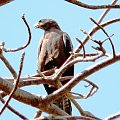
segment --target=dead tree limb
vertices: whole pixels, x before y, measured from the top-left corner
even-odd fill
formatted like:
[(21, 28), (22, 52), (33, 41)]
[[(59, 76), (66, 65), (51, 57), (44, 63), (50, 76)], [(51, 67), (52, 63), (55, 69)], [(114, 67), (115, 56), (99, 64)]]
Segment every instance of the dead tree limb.
[(27, 27), (29, 35), (29, 37), (26, 43), (24, 43), (26, 44), (21, 47), (13, 49), (6, 49), (5, 47), (4, 51), (7, 52), (16, 52), (24, 49), (30, 44), (31, 40), (32, 37), (30, 28), (25, 18), (25, 13), (24, 15), (23, 13), (22, 18), (24, 22)]
[(113, 8), (116, 9), (120, 8), (120, 5), (115, 5), (111, 4), (107, 5), (95, 5), (97, 6), (93, 5), (89, 5), (84, 3), (77, 0), (64, 0), (70, 3), (74, 4), (81, 7), (94, 10), (99, 9)]
[(58, 98), (58, 96), (61, 96), (65, 94), (71, 90), (74, 86), (87, 77), (96, 72), (108, 66), (109, 65), (110, 65), (118, 61), (120, 61), (120, 54), (118, 54), (114, 57), (116, 58), (110, 57), (96, 64), (95, 65), (88, 68), (78, 75), (76, 76), (72, 79), (66, 84), (59, 89), (54, 92), (54, 93), (49, 95), (44, 98), (45, 99), (43, 100), (48, 102), (53, 100), (54, 98), (54, 100)]
[(13, 1), (14, 0), (0, 0), (0, 6), (2, 6)]
[[(19, 112), (17, 111), (9, 105), (7, 105), (7, 108), (16, 115), (22, 119), (27, 120), (29, 119), (23, 115)], [(5, 104), (4, 98), (3, 100), (2, 98), (0, 99), (3, 104)]]
[(7, 106), (12, 97), (18, 86), (18, 85), (20, 78), (23, 66), (23, 64), (25, 53), (23, 53), (22, 56), (21, 60), (20, 65), (18, 76), (15, 82), (15, 84), (9, 96), (9, 97), (0, 111), (0, 115), (1, 115)]

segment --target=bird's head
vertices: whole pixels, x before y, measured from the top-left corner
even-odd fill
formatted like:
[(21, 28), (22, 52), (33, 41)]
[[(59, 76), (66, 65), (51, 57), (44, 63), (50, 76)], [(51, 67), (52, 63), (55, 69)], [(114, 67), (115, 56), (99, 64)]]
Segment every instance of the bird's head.
[(52, 28), (60, 29), (60, 28), (56, 21), (55, 21), (51, 19), (42, 19), (40, 20), (39, 21), (39, 22), (35, 24), (35, 28), (39, 28), (44, 30), (47, 31), (51, 29)]

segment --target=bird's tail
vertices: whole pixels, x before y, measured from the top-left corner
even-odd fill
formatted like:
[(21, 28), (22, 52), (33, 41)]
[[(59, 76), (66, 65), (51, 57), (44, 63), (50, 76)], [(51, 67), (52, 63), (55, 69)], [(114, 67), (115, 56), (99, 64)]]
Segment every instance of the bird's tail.
[(64, 111), (70, 115), (72, 115), (72, 110), (71, 103), (67, 96), (65, 95), (63, 95), (63, 96), (54, 101), (55, 106), (56, 105)]

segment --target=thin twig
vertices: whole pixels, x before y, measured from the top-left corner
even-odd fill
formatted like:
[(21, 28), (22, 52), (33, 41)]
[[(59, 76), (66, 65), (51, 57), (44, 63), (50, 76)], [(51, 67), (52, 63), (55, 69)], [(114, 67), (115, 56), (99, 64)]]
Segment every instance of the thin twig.
[[(44, 71), (41, 73), (44, 74), (45, 76), (49, 76), (55, 73), (56, 67), (51, 69), (50, 70)], [(43, 77), (41, 76), (37, 73), (37, 74), (30, 76), (33, 77)]]
[(112, 115), (104, 119), (107, 120), (118, 120), (120, 117), (120, 112), (117, 113)]
[(32, 37), (30, 28), (25, 18), (25, 13), (24, 15), (23, 13), (22, 18), (24, 22), (27, 27), (29, 35), (29, 39), (28, 39), (26, 44), (21, 47), (13, 49), (6, 49), (3, 51), (8, 52), (14, 52), (19, 51), (26, 48), (29, 44), (30, 44), (31, 40)]
[[(102, 23), (102, 21), (107, 14), (108, 12), (106, 12), (109, 8), (105, 10), (102, 15), (104, 16), (101, 16), (98, 20), (99, 25), (101, 21)], [(98, 29), (99, 31), (99, 27), (96, 27), (92, 26), (94, 27), (90, 30), (89, 35), (92, 36)], [(74, 53), (78, 53), (82, 48), (82, 45), (80, 45), (74, 50)], [(66, 61), (61, 67), (61, 68), (65, 66), (65, 64), (66, 64), (72, 59), (73, 55), (70, 55), (70, 56)], [(85, 37), (82, 43), (83, 43), (84, 46), (85, 45), (89, 39), (88, 35), (87, 37)], [(117, 18), (116, 22), (120, 21), (120, 19), (118, 20)], [(108, 25), (107, 23), (106, 26)], [(59, 75), (58, 78), (60, 77)], [(106, 14), (104, 14), (105, 12)], [(115, 22), (115, 21), (114, 20), (114, 22)], [(111, 23), (112, 23), (112, 22), (111, 21)]]
[[(74, 58), (81, 57), (83, 57), (83, 55), (84, 54), (71, 52), (69, 53), (74, 55)], [(88, 57), (93, 57), (99, 55), (99, 53), (86, 53), (85, 56)]]
[[(112, 8), (107, 8), (109, 9), (106, 9), (100, 17), (99, 21), (96, 23), (100, 24), (106, 15), (110, 10)], [(111, 5), (115, 5), (116, 4), (118, 0), (112, 0)]]
[(89, 92), (85, 97), (86, 100), (88, 97), (92, 96), (97, 92), (98, 88), (93, 86)]
[(116, 8), (120, 8), (120, 5), (115, 5), (111, 4), (105, 5), (95, 5), (97, 6), (93, 5), (89, 5), (84, 3), (77, 0), (64, 0), (66, 1), (81, 7), (94, 10), (99, 9), (113, 8), (118, 9)]
[(1, 115), (7, 106), (12, 97), (18, 86), (18, 85), (20, 78), (23, 66), (23, 64), (25, 53), (23, 53), (22, 56), (20, 63), (20, 66), (18, 76), (15, 82), (15, 84), (12, 91), (11, 92), (8, 99), (5, 103), (1, 110), (0, 111), (0, 115)]
[(58, 80), (58, 77), (62, 75), (68, 68), (72, 66), (76, 63), (81, 62), (94, 62), (98, 59), (104, 56), (104, 55), (105, 54), (101, 53), (99, 54), (98, 55), (91, 58), (83, 58), (85, 59), (81, 58), (83, 59), (79, 58), (74, 58), (76, 59), (72, 60), (68, 63), (60, 68), (58, 72), (55, 74), (55, 78), (53, 78)]
[(115, 49), (112, 41), (110, 37), (103, 27), (96, 22), (93, 18), (90, 18), (92, 22), (93, 22), (105, 33), (109, 40), (111, 44), (113, 52), (113, 57), (115, 57)]
[[(22, 119), (24, 120), (28, 120), (28, 118), (27, 118), (19, 112), (17, 111), (9, 105), (7, 105), (7, 108), (12, 112)], [(4, 105), (5, 103), (4, 99), (2, 99), (1, 97), (1, 101)]]
[(83, 58), (87, 57), (86, 56), (86, 53), (85, 48), (82, 42), (77, 38), (75, 39), (82, 45), (83, 49)]
[[(105, 10), (97, 21), (97, 23), (101, 24), (103, 20), (110, 10), (110, 8), (109, 8)], [(95, 24), (91, 29), (88, 34), (91, 36), (96, 32), (98, 32), (96, 31), (100, 29), (99, 28), (98, 26), (97, 28)], [(83, 40), (83, 44), (85, 45), (89, 39), (88, 35), (87, 37), (86, 35), (85, 38)], [(78, 47), (75, 51), (75, 52), (79, 52), (82, 48), (82, 46), (78, 46)], [(111, 4), (112, 5), (114, 5), (117, 1), (118, 0), (113, 0)], [(117, 22), (120, 21), (118, 19), (120, 18), (116, 19), (116, 21)], [(113, 22), (109, 23), (111, 24), (115, 22), (115, 21)], [(108, 20), (108, 22), (109, 22), (109, 21)], [(107, 22), (106, 21), (106, 23), (107, 23)], [(106, 24), (106, 26), (107, 26), (107, 25)], [(117, 21), (117, 20), (118, 20), (118, 21)]]
[(74, 96), (70, 93), (72, 92), (68, 93), (67, 94), (67, 95), (71, 101), (75, 106), (78, 110), (81, 115), (84, 113), (83, 109), (81, 107), (74, 98)]
[[(86, 98), (90, 97), (97, 92), (98, 88), (98, 86), (92, 82), (86, 79), (82, 80), (84, 81), (90, 84), (88, 85), (93, 87), (91, 89), (87, 94), (88, 95), (84, 95), (77, 93), (73, 92), (69, 92), (74, 95), (74, 97), (73, 95), (74, 99), (88, 99)], [(88, 86), (87, 85), (87, 87), (88, 87)]]

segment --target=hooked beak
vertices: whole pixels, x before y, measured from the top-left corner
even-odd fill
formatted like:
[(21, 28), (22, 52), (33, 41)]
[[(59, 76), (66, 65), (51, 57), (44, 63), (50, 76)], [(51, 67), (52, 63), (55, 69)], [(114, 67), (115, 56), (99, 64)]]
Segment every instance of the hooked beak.
[(41, 28), (43, 25), (43, 23), (37, 23), (33, 26), (36, 28)]

